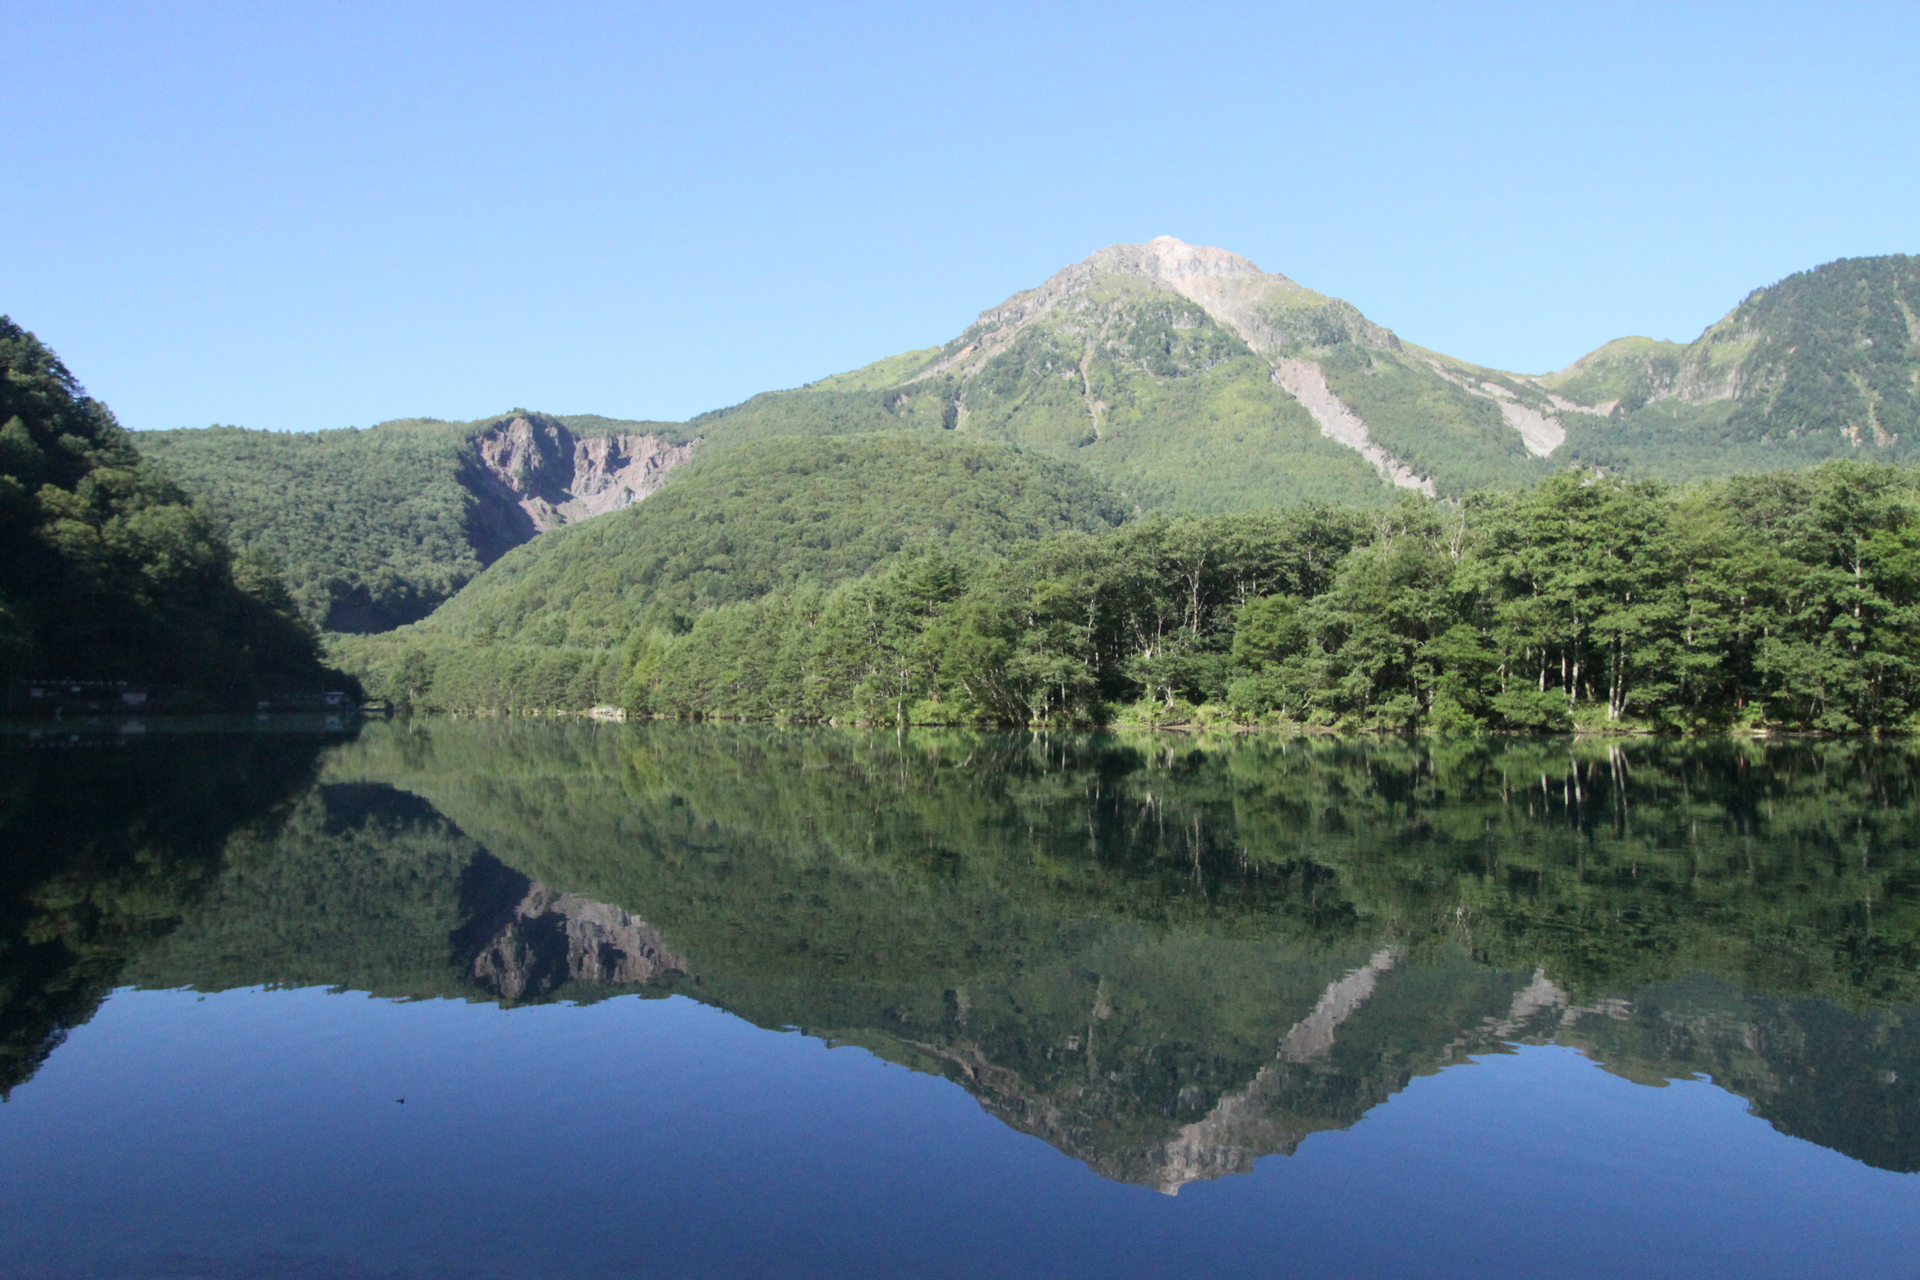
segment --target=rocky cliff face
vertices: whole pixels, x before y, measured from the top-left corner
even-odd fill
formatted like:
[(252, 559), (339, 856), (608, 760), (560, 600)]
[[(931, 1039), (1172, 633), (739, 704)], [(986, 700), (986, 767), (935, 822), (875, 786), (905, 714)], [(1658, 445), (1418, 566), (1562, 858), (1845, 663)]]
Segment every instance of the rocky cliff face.
[(576, 436), (562, 423), (545, 415), (531, 414), (500, 420), (485, 430), (475, 441), (480, 481), (498, 499), (513, 506), (524, 517), (527, 536), (624, 508), (657, 491), (669, 472), (690, 457), (694, 446), (655, 435), (616, 434)]

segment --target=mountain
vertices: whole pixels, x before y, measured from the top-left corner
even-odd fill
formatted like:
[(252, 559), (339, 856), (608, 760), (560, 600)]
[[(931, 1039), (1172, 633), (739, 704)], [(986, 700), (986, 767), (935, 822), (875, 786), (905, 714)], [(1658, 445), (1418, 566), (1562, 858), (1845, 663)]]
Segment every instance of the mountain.
[(795, 391), (771, 393), (688, 424), (714, 445), (771, 435), (876, 429), (883, 409), (895, 427), (940, 426), (1078, 459), (1145, 507), (1187, 512), (1261, 508), (1309, 498), (1377, 502), (1387, 484), (1454, 498), (1474, 489), (1522, 485), (1568, 463), (1674, 480), (1802, 466), (1840, 455), (1906, 461), (1920, 442), (1920, 259), (1902, 255), (1838, 260), (1759, 289), (1689, 344), (1630, 336), (1607, 344), (1556, 373), (1535, 376), (1495, 370), (1405, 342), (1346, 302), (1317, 293), (1234, 254), (1162, 236), (1143, 245), (1112, 245), (991, 309), (945, 346), (905, 353)]
[(398, 420), (363, 430), (285, 433), (225, 427), (140, 433), (137, 446), (210, 509), (233, 541), (278, 563), (303, 614), (319, 627), (342, 632), (384, 631), (425, 616), (500, 555), (541, 532), (628, 505), (654, 492), (670, 469), (690, 456), (692, 447), (677, 425), (613, 420), (588, 415), (564, 418), (519, 411), (466, 424), (424, 419)]
[(1142, 245), (1111, 245), (985, 311), (954, 340), (672, 424), (515, 412), (466, 424), (402, 419), (365, 430), (292, 435), (221, 428), (141, 434), (138, 444), (222, 519), (230, 537), (280, 563), (305, 616), (333, 631), (376, 632), (424, 617), (499, 556), (537, 534), (640, 501), (686, 460), (794, 438), (901, 432), (995, 444), (1074, 462), (1112, 486), (1129, 508), (1174, 514), (1264, 510), (1315, 500), (1373, 506), (1405, 489), (1453, 499), (1478, 489), (1523, 487), (1568, 464), (1673, 480), (1802, 466), (1840, 455), (1906, 460), (1920, 444), (1915, 326), (1920, 260), (1903, 256), (1840, 260), (1759, 289), (1690, 344), (1624, 337), (1556, 373), (1534, 376), (1490, 369), (1406, 342), (1356, 309), (1230, 253), (1162, 236)]
[(1306, 499), (1376, 503), (1398, 487), (1455, 495), (1477, 487), (1523, 483), (1548, 469), (1537, 459), (1564, 438), (1548, 393), (1536, 385), (1408, 345), (1342, 300), (1326, 297), (1224, 250), (1192, 246), (1164, 235), (1144, 245), (1112, 245), (989, 310), (944, 347), (900, 355), (792, 392), (775, 393), (688, 424), (714, 444), (777, 433), (838, 431), (856, 404), (884, 406), (899, 427), (943, 426), (959, 433), (1077, 459), (1144, 507), (1193, 512), (1270, 508)]
[(1570, 443), (1568, 459), (1672, 479), (1791, 467), (1842, 456), (1908, 462), (1920, 451), (1920, 257), (1892, 255), (1834, 261), (1757, 290), (1689, 345), (1634, 337), (1611, 342), (1559, 372), (1534, 380), (1559, 398), (1590, 404), (1603, 418), (1583, 418)]
[(401, 703), (431, 688), (437, 706), (586, 708), (619, 701), (624, 646), (656, 629), (680, 632), (701, 612), (784, 588), (829, 586), (859, 576), (904, 554), (964, 555), (985, 553), (1059, 532), (1110, 529), (1125, 519), (1126, 509), (1103, 483), (1072, 463), (939, 434), (895, 434), (767, 440), (706, 456), (642, 505), (543, 536), (504, 555), (425, 621), (385, 635), (336, 640), (335, 657), (357, 672), (378, 673), (377, 690)]
[(1162, 237), (1146, 245), (1113, 245), (987, 311), (946, 346), (906, 353), (793, 390), (770, 392), (679, 424), (516, 412), (464, 424), (405, 418), (366, 429), (295, 435), (225, 427), (142, 433), (139, 446), (214, 510), (234, 540), (277, 561), (305, 615), (330, 631), (378, 632), (424, 617), (509, 549), (542, 532), (643, 499), (681, 462), (779, 439), (902, 431), (943, 434), (1071, 460), (1113, 485), (1130, 507), (1188, 513), (1273, 508), (1310, 500), (1373, 505), (1400, 487), (1452, 496), (1487, 485), (1525, 484), (1550, 468), (1535, 455), (1561, 440), (1548, 394), (1533, 384), (1407, 346), (1347, 303), (1318, 294), (1229, 253)]
[(430, 628), (459, 635), (553, 643), (618, 644), (636, 623), (664, 610), (695, 612), (805, 582), (827, 584), (856, 577), (904, 550), (935, 546), (955, 552), (993, 548), (1069, 529), (1091, 531), (1121, 524), (1126, 511), (1100, 483), (1072, 465), (956, 439), (869, 436), (759, 444), (701, 461), (645, 506), (518, 549), (492, 567), (431, 619)]

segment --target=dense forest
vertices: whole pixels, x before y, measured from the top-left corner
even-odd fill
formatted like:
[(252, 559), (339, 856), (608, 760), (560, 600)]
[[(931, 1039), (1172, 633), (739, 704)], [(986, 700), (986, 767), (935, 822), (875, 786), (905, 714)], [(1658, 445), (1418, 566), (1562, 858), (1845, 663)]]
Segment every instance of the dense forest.
[(1796, 466), (1855, 455), (1887, 461), (1911, 461), (1920, 442), (1920, 390), (1915, 389), (1920, 343), (1912, 318), (1920, 304), (1920, 258), (1899, 254), (1835, 260), (1755, 291), (1689, 345), (1634, 337), (1609, 343), (1562, 372), (1540, 379), (1541, 384), (1582, 403), (1611, 406), (1604, 419), (1581, 415), (1571, 427), (1564, 461), (1670, 479)]
[(311, 622), (338, 630), (356, 629), (342, 614), (355, 607), (390, 626), (426, 615), (513, 542), (484, 528), (486, 514), (462, 479), (461, 442), (433, 424), (414, 426), (295, 434), (216, 426), (202, 431), (149, 432), (139, 437), (141, 451), (191, 488), (235, 541), (282, 566), (294, 598)]
[(86, 396), (76, 379), (35, 336), (0, 316), (0, 518), (0, 682), (11, 693), (25, 679), (129, 681), (166, 687), (173, 707), (250, 706), (256, 698), (343, 688), (341, 677), (322, 666), (316, 631), (299, 617), (273, 565), (255, 556), (235, 556), (214, 522), (157, 467), (141, 455), (105, 406)]
[(356, 670), (383, 672), (383, 695), (410, 706), (470, 709), (581, 708), (609, 702), (623, 677), (620, 655), (635, 635), (683, 634), (714, 608), (784, 589), (832, 586), (912, 552), (977, 558), (1058, 533), (1112, 528), (1126, 513), (1109, 489), (1075, 466), (1003, 448), (917, 433), (783, 440), (743, 446), (685, 467), (665, 489), (638, 506), (543, 536), (503, 557), (426, 622), (385, 635), (334, 639), (336, 657)]
[[(1454, 507), (1410, 497), (1385, 511), (1306, 506), (1274, 514), (1144, 520), (1117, 528), (1060, 532), (985, 555), (976, 546), (906, 546), (862, 576), (766, 575), (699, 612), (673, 612), (579, 578), (563, 590), (498, 598), (542, 606), (513, 616), (517, 632), (588, 640), (535, 656), (483, 635), (415, 628), (353, 651), (375, 693), (415, 707), (456, 710), (583, 709), (596, 704), (684, 717), (943, 723), (1252, 723), (1397, 731), (1624, 729), (1694, 731), (1771, 726), (1834, 732), (1905, 729), (1920, 705), (1920, 474), (1892, 467), (1837, 461), (1808, 472), (1767, 474), (1684, 488), (1569, 471), (1525, 492), (1479, 494)], [(581, 565), (620, 566), (632, 557), (581, 556)]]
[[(518, 496), (489, 473), (478, 446), (482, 437), (523, 412), (465, 423), (403, 418), (368, 428), (299, 433), (217, 426), (203, 429), (141, 432), (137, 447), (196, 499), (230, 542), (245, 553), (278, 566), (301, 613), (316, 626), (343, 632), (383, 631), (424, 617), (502, 554), (533, 536), (534, 530), (514, 501)], [(645, 432), (680, 441), (679, 425), (618, 421), (591, 415), (557, 418), (534, 414), (536, 422), (558, 426), (576, 437)]]

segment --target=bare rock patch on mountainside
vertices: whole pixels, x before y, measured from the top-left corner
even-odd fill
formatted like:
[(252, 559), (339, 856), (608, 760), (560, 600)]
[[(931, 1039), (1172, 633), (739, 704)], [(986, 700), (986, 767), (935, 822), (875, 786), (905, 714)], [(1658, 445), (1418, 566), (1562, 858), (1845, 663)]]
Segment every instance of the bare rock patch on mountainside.
[(1274, 381), (1297, 399), (1314, 419), (1323, 435), (1356, 450), (1372, 464), (1383, 479), (1397, 487), (1419, 491), (1431, 498), (1436, 488), (1431, 479), (1421, 477), (1393, 458), (1373, 440), (1365, 422), (1337, 397), (1328, 385), (1321, 367), (1309, 361), (1280, 357), (1275, 360)]
[[(1421, 361), (1442, 378), (1476, 396), (1493, 401), (1507, 425), (1519, 433), (1528, 452), (1537, 457), (1549, 457), (1564, 444), (1567, 436), (1565, 425), (1556, 418), (1520, 401), (1506, 388), (1484, 378), (1470, 378), (1448, 369), (1438, 360), (1428, 356)], [(1611, 409), (1580, 405), (1550, 392), (1545, 399), (1559, 412), (1579, 412), (1603, 415)]]
[(677, 443), (659, 435), (622, 433), (577, 437), (562, 423), (542, 415), (522, 415), (495, 424), (476, 439), (477, 452), (487, 478), (525, 514), (535, 533), (625, 508), (657, 491), (669, 472), (692, 456), (693, 443)]

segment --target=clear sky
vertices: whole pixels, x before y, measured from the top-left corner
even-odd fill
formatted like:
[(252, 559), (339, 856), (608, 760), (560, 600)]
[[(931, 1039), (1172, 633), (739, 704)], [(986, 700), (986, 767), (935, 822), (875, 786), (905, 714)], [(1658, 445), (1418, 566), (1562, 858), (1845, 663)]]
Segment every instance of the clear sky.
[(0, 0), (7, 50), (0, 309), (40, 335), (129, 426), (333, 427), (414, 415), (467, 419), (513, 407), (672, 420), (955, 336), (976, 313), (1106, 244), (1168, 234), (1229, 249), (1357, 306), (1407, 339), (1494, 367), (1539, 373), (1625, 333), (1689, 340), (1754, 287), (1840, 256), (1920, 251), (1920, 6), (1176, 4), (837, 5), (100, 3)]

